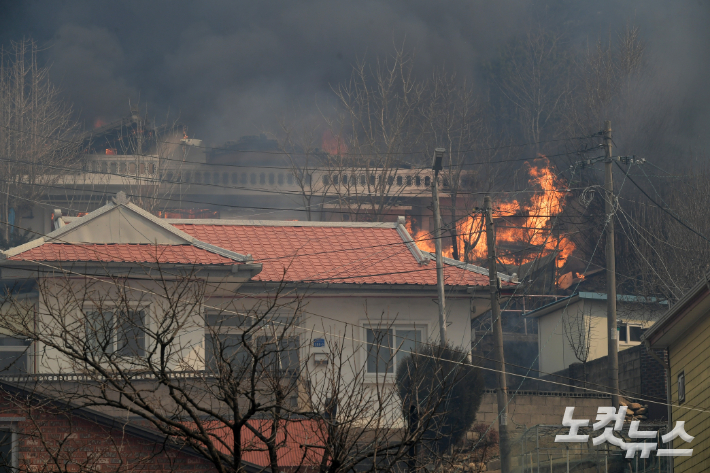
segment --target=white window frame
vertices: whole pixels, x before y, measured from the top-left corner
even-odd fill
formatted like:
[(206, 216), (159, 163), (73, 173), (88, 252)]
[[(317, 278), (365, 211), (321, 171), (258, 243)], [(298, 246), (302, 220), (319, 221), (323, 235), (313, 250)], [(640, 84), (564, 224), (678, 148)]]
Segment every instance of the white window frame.
[[(35, 344), (31, 343), (27, 346), (20, 346), (22, 345), (14, 346), (0, 346), (0, 352), (5, 353), (16, 353), (19, 355), (26, 354), (26, 373), (20, 373), (18, 375), (32, 374), (33, 360), (33, 348)], [(16, 337), (9, 334), (0, 334), (0, 337), (5, 338), (10, 338), (19, 339), (19, 337)], [(0, 376), (14, 376), (18, 374), (11, 374), (5, 371), (0, 371)]]
[[(119, 330), (118, 321), (115, 316), (116, 312), (119, 312), (125, 308), (123, 307), (111, 305), (111, 306), (101, 308), (103, 312), (112, 312), (112, 339), (111, 343), (112, 347), (112, 351), (106, 354), (114, 355), (125, 358), (137, 358), (146, 356), (150, 349), (150, 341), (147, 336), (150, 326), (152, 304), (148, 303), (138, 303), (129, 305), (128, 310), (135, 311), (144, 310), (144, 324), (143, 328), (144, 332), (143, 355), (139, 356), (118, 354), (119, 349), (118, 345), (119, 337)], [(99, 312), (97, 305), (83, 308), (81, 316), (83, 320), (84, 337), (87, 337), (87, 325), (89, 323), (88, 314), (94, 312)], [(87, 338), (87, 347), (89, 342)]]
[(0, 430), (11, 432), (11, 468), (18, 472), (19, 466), (19, 432), (18, 423), (27, 420), (23, 417), (0, 417)]
[[(272, 324), (276, 325), (276, 331), (279, 335), (281, 332), (278, 327), (286, 319), (293, 316), (292, 312), (287, 314), (274, 313), (271, 318), (274, 322), (267, 322), (261, 327), (251, 331), (250, 338), (244, 342), (255, 348), (261, 337), (271, 336), (269, 325)], [(299, 340), (299, 346), (298, 353), (299, 365), (303, 362), (304, 358), (303, 348), (300, 343), (303, 340), (300, 328), (299, 320), (300, 316), (296, 316), (297, 320), (290, 326), (283, 338), (296, 338)], [(208, 359), (207, 350), (207, 337), (211, 334), (209, 322), (209, 318), (211, 314), (219, 313), (219, 311), (209, 309), (204, 311), (204, 318), (205, 324), (203, 340), (205, 350), (204, 355), (205, 371), (207, 368)], [(231, 325), (223, 325), (219, 326), (213, 326), (213, 331), (217, 335), (223, 334), (228, 335), (240, 335), (244, 332), (243, 327)], [(249, 318), (249, 314), (236, 314), (224, 313), (224, 318), (244, 316)]]
[[(630, 328), (635, 327), (644, 328), (643, 324), (639, 323), (634, 323), (623, 321), (619, 321), (618, 324), (624, 324), (625, 328), (624, 332), (618, 330), (619, 338), (617, 341), (618, 345), (624, 344), (622, 345), (633, 346), (639, 345), (642, 343), (639, 341), (630, 341)], [(623, 334), (623, 339), (621, 338)]]
[[(361, 320), (359, 323), (362, 328), (361, 333), (361, 346), (360, 351), (362, 354), (361, 366), (365, 369), (365, 378), (372, 380), (379, 378), (389, 377), (394, 378), (397, 374), (397, 357), (399, 350), (397, 340), (397, 330), (416, 330), (421, 332), (419, 344), (427, 344), (430, 324), (426, 322), (406, 321), (383, 321), (378, 325), (374, 325), (370, 320)], [(368, 330), (392, 330), (392, 352), (393, 368), (391, 372), (372, 372), (368, 371), (368, 342), (367, 336)]]

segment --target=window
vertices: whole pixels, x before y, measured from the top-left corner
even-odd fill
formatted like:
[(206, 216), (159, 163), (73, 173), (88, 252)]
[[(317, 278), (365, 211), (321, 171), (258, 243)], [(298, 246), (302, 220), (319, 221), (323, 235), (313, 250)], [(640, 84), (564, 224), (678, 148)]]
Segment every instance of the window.
[(194, 177), (194, 182), (197, 183), (201, 183), (201, 173), (199, 172), (195, 172)]
[(0, 336), (0, 375), (11, 374), (24, 374), (28, 372), (29, 349), (31, 342), (26, 340), (8, 336)]
[(361, 186), (365, 186), (366, 184), (366, 176), (364, 175), (360, 175), (360, 184)]
[(403, 184), (403, 176), (399, 175), (401, 176), (397, 176), (397, 184), (398, 186), (402, 186)]
[[(244, 345), (252, 347), (258, 354), (260, 367), (264, 369), (284, 374), (293, 374), (297, 372), (300, 366), (299, 339), (297, 335), (283, 334), (283, 327), (287, 325), (296, 326), (298, 322), (293, 320), (292, 316), (273, 316), (257, 322), (252, 316), (220, 313), (211, 311), (206, 314), (206, 323), (210, 328), (205, 331), (205, 355), (206, 369), (214, 371), (220, 367), (218, 361), (229, 363), (236, 372), (240, 367), (248, 367), (252, 362), (251, 355)], [(242, 335), (248, 329), (250, 333)]]
[(277, 181), (280, 186), (284, 184), (284, 175), (281, 173), (279, 173), (278, 176), (278, 181)]
[(629, 331), (629, 342), (641, 342), (641, 335), (646, 331), (640, 326), (633, 326), (633, 325), (628, 327)]
[(274, 185), (275, 183), (275, 177), (274, 173), (269, 173), (268, 177), (268, 181), (269, 185)]
[(342, 184), (345, 186), (349, 185), (348, 184), (348, 178), (347, 174), (344, 174), (342, 177)]
[(627, 343), (627, 324), (625, 323), (617, 322), (617, 327), (618, 339), (619, 343)]
[(246, 185), (248, 181), (248, 177), (247, 173), (243, 172), (240, 176), (240, 182), (242, 185)]
[(167, 174), (167, 181), (169, 182), (173, 182), (173, 175), (172, 171), (169, 171)]
[(213, 175), (213, 183), (217, 185), (219, 185), (220, 179), (220, 173), (218, 172), (214, 172)]
[(146, 343), (145, 335), (146, 319), (146, 309), (132, 309), (128, 311), (100, 310), (86, 312), (85, 328), (86, 332), (87, 348), (108, 354), (115, 353), (122, 356), (133, 357), (140, 357), (145, 355)]
[(244, 335), (241, 333), (219, 333), (215, 334), (207, 333), (205, 339), (205, 361), (208, 370), (214, 371), (218, 371), (218, 360), (232, 365), (233, 369), (237, 370), (241, 367), (246, 367), (250, 359), (249, 353), (244, 346), (244, 342), (248, 343), (251, 339), (251, 335)]
[(121, 162), (119, 167), (121, 175), (122, 174), (126, 174), (127, 170), (126, 164), (125, 162)]
[(266, 177), (265, 173), (261, 172), (259, 178), (259, 183), (263, 185), (264, 184), (266, 183)]
[(224, 186), (229, 185), (229, 176), (226, 172), (222, 174), (222, 182)]
[(397, 326), (387, 329), (367, 329), (367, 372), (371, 374), (378, 373), (395, 373), (399, 364), (409, 355), (418, 349), (422, 342), (423, 330), (419, 328)]
[(93, 351), (98, 352), (112, 353), (114, 350), (113, 337), (114, 333), (113, 320), (113, 311), (95, 311), (87, 312), (85, 325), (86, 335), (87, 347)]
[(388, 176), (387, 181), (388, 186), (392, 186), (394, 183), (394, 176)]
[(256, 174), (255, 173), (251, 173), (250, 176), (250, 184), (255, 185), (257, 182), (256, 178)]
[(129, 171), (130, 174), (132, 175), (136, 173), (136, 168), (137, 170), (136, 164), (135, 162), (131, 162), (128, 167)]
[(128, 314), (122, 313), (118, 322), (117, 347), (117, 354), (125, 356), (145, 356), (145, 309), (138, 310), (129, 310)]
[(8, 473), (17, 471), (18, 465), (17, 435), (14, 426), (5, 422), (0, 425), (0, 473)]
[(140, 174), (143, 175), (145, 174), (146, 170), (146, 168), (145, 163), (140, 163)]
[(685, 400), (685, 395), (686, 391), (685, 386), (685, 376), (684, 371), (680, 371), (682, 372), (678, 374), (677, 382), (678, 384), (678, 402), (682, 404)]
[(154, 163), (150, 163), (152, 164), (149, 164), (149, 172), (152, 176), (153, 173), (154, 175), (156, 171), (156, 167)]
[(420, 176), (416, 176), (415, 181), (416, 186), (420, 186), (421, 184), (421, 178)]
[(293, 175), (291, 174), (287, 174), (287, 183), (288, 185), (292, 185), (293, 183)]
[(393, 343), (391, 329), (367, 329), (367, 373), (393, 373), (392, 355)]
[(191, 171), (190, 173), (189, 171), (185, 173), (185, 181), (186, 183), (190, 183), (191, 181)]
[(412, 176), (406, 176), (406, 186), (412, 186)]
[(297, 336), (289, 337), (279, 337), (277, 341), (274, 337), (266, 336), (261, 336), (257, 338), (257, 347), (262, 357), (261, 363), (263, 368), (276, 373), (291, 374), (297, 373), (299, 368), (299, 340)]
[(203, 174), (204, 184), (210, 184), (210, 173), (208, 172), (204, 172)]
[(396, 356), (396, 363), (397, 365), (409, 355), (417, 350), (421, 343), (421, 330), (409, 329), (396, 329), (395, 348), (398, 350)]
[(326, 175), (323, 175), (322, 179), (323, 185), (330, 185), (330, 176)]
[(111, 162), (110, 165), (111, 173), (113, 174), (117, 174), (117, 163), (115, 162)]
[(370, 175), (369, 178), (369, 182), (370, 186), (374, 186), (375, 184), (375, 177), (374, 175)]
[(431, 184), (431, 178), (430, 176), (426, 176), (424, 182), (425, 186), (430, 186)]
[(102, 162), (101, 165), (101, 172), (105, 174), (108, 173), (108, 163), (106, 162)]
[(332, 177), (333, 185), (335, 185), (337, 186), (339, 182), (339, 177), (337, 174)]

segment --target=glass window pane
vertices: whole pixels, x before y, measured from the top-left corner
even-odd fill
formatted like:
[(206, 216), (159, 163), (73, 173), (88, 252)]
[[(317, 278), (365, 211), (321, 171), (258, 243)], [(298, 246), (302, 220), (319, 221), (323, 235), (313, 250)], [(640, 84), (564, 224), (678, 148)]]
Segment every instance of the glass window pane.
[(0, 473), (9, 473), (13, 471), (12, 458), (12, 432), (4, 430), (0, 431)]
[(145, 310), (140, 310), (131, 310), (127, 313), (121, 313), (118, 323), (118, 343), (117, 352), (123, 356), (145, 356)]
[(113, 353), (113, 339), (114, 323), (112, 311), (91, 311), (86, 313), (86, 322), (85, 326), (87, 345), (91, 350), (102, 350), (106, 353)]
[(257, 337), (257, 345), (261, 359), (260, 363), (263, 369), (278, 373), (291, 374), (297, 372), (299, 365), (299, 355), (298, 351), (299, 345), (299, 341), (298, 337), (282, 337), (277, 345), (274, 338), (269, 336)]
[(207, 333), (205, 340), (205, 359), (208, 370), (217, 371), (218, 369), (217, 360), (225, 363), (229, 363), (235, 370), (246, 367), (251, 359), (248, 350), (245, 349), (243, 342), (251, 340), (251, 335), (235, 334), (220, 334), (214, 335)]
[(629, 341), (632, 342), (640, 342), (641, 340), (641, 336), (645, 331), (646, 330), (639, 326), (630, 326), (629, 329)]
[(19, 349), (21, 350), (4, 351), (0, 351), (0, 375), (6, 375), (25, 374), (27, 373), (28, 359), (28, 353), (27, 349)]
[(367, 371), (371, 373), (393, 373), (392, 352), (393, 341), (392, 330), (372, 329), (367, 329)]
[(625, 343), (627, 342), (627, 324), (625, 323), (619, 323), (621, 322), (617, 323), (617, 328), (619, 341)]
[(397, 366), (404, 359), (413, 352), (416, 351), (421, 343), (421, 330), (416, 330), (412, 329), (410, 330), (396, 330), (396, 334), (395, 345), (397, 349), (396, 360)]

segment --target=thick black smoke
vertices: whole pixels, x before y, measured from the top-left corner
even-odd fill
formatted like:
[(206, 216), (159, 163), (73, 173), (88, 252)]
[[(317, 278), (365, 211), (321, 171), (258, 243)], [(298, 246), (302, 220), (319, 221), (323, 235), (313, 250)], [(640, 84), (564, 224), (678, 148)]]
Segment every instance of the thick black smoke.
[(127, 113), (129, 102), (147, 104), (154, 115), (169, 113), (190, 126), (190, 134), (216, 144), (243, 135), (275, 130), (279, 118), (297, 106), (316, 113), (316, 103), (327, 104), (331, 86), (347, 79), (352, 64), (359, 58), (386, 54), (403, 41), (416, 52), (418, 74), (427, 75), (433, 67), (442, 65), (479, 79), (481, 64), (505, 42), (531, 23), (558, 30), (578, 44), (607, 37), (627, 23), (638, 25), (648, 45), (646, 58), (655, 70), (656, 85), (668, 91), (682, 124), (677, 130), (696, 147), (707, 143), (710, 126), (710, 89), (706, 83), (710, 74), (710, 3), (705, 0), (639, 0), (582, 2), (575, 0), (462, 0), (450, 1), (410, 0), (328, 0), (265, 2), (224, 0), (194, 2), (89, 0), (85, 1), (7, 2), (0, 20), (0, 43), (31, 36), (47, 47), (44, 56), (52, 65), (53, 80), (64, 90), (88, 128), (97, 120), (108, 121)]

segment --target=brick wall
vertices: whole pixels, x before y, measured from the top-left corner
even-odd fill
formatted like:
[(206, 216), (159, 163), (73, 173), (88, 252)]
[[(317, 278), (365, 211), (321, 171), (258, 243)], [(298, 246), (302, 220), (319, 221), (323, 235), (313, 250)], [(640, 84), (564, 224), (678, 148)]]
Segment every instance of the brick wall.
[[(652, 357), (643, 346), (639, 345), (619, 352), (619, 387), (622, 395), (629, 398), (645, 400), (649, 405), (649, 419), (660, 420), (667, 418), (667, 411), (664, 405), (666, 398), (666, 372), (662, 365)], [(584, 366), (580, 363), (574, 363), (564, 370), (525, 383), (526, 389), (532, 389), (581, 393), (593, 393), (597, 391), (608, 392), (610, 384), (608, 376), (608, 357), (603, 357), (589, 362)], [(664, 350), (655, 350), (659, 357), (667, 362)], [(583, 389), (586, 378), (586, 387), (595, 391), (591, 391)], [(655, 399), (659, 403), (652, 403)]]
[(173, 472), (216, 471), (211, 463), (202, 458), (165, 445), (159, 441), (154, 441), (74, 415), (67, 411), (61, 411), (47, 404), (24, 409), (4, 398), (0, 403), (0, 420), (9, 418), (22, 419), (11, 423), (19, 434), (18, 459), (20, 471), (35, 472), (44, 471), (56, 461), (66, 466), (67, 471), (132, 472)]

